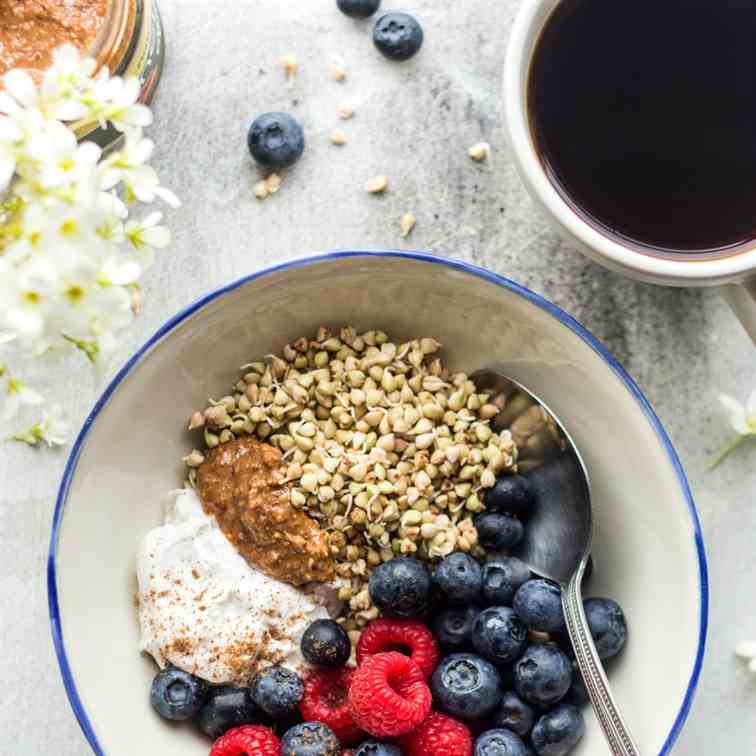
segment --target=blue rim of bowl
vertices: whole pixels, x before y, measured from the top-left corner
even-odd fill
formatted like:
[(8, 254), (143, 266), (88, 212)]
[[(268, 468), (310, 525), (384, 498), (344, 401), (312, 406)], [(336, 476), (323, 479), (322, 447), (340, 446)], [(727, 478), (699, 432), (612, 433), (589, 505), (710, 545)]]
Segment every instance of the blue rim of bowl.
[(338, 250), (274, 265), (240, 278), (203, 296), (168, 320), (120, 369), (93, 407), (75, 441), (64, 471), (56, 501), (47, 565), (48, 606), (54, 645), (67, 695), (80, 726), (95, 754), (105, 756), (78, 693), (66, 653), (62, 631), (56, 573), (56, 553), (66, 499), (80, 453), (91, 427), (106, 404), (127, 375), (158, 342), (195, 313), (217, 299), (255, 280), (286, 270), (309, 267), (319, 263), (352, 258), (385, 258), (402, 259), (439, 265), (480, 278), (515, 293), (551, 315), (576, 334), (606, 362), (635, 399), (656, 433), (676, 474), (687, 503), (692, 522), (699, 567), (700, 595), (699, 640), (695, 663), (682, 704), (659, 755), (666, 756), (679, 735), (690, 710), (702, 668), (707, 635), (709, 594), (707, 561), (699, 518), (689, 484), (675, 449), (661, 422), (643, 393), (621, 364), (602, 343), (574, 318), (546, 299), (509, 279), (485, 269), (465, 262), (426, 253), (395, 250)]

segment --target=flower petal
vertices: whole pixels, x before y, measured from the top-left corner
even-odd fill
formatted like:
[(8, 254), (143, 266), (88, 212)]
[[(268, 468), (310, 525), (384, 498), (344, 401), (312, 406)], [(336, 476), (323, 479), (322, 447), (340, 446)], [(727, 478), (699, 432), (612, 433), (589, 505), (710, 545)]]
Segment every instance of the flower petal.
[(756, 389), (750, 394), (747, 404), (747, 413), (750, 419), (756, 422)]
[(4, 157), (0, 154), (0, 193), (6, 189), (10, 182), (14, 174), (16, 165), (15, 160), (8, 157)]
[(23, 136), (21, 131), (11, 118), (0, 116), (0, 142), (10, 143), (14, 143), (20, 140)]
[(742, 404), (732, 397), (724, 394), (719, 397), (720, 402), (729, 412), (731, 425), (736, 432), (741, 435), (749, 434), (750, 430), (747, 422), (746, 411)]
[(167, 247), (170, 243), (171, 237), (170, 230), (165, 226), (154, 226), (156, 227), (146, 228), (143, 233), (143, 239), (147, 245), (160, 249)]
[(6, 92), (0, 92), (0, 113), (11, 115), (18, 112), (20, 108), (19, 104)]
[(756, 658), (756, 641), (742, 641), (736, 647), (735, 652), (737, 656), (746, 659)]
[(35, 105), (37, 100), (38, 94), (37, 88), (32, 78), (26, 71), (19, 69), (11, 69), (3, 78), (6, 90), (22, 105), (27, 107)]
[(154, 195), (162, 199), (171, 207), (175, 209), (181, 207), (181, 201), (172, 191), (164, 187), (156, 187), (153, 191)]

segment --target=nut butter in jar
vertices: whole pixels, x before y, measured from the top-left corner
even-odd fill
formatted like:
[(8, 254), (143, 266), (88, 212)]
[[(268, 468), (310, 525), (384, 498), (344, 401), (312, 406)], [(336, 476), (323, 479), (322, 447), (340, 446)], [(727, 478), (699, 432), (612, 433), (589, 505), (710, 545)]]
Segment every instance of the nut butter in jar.
[[(0, 0), (0, 76), (12, 68), (22, 68), (27, 70), (39, 81), (51, 63), (54, 49), (67, 42), (96, 59), (98, 67), (107, 66), (111, 73), (126, 77), (137, 77), (141, 84), (140, 102), (151, 102), (160, 77), (164, 56), (164, 35), (156, 0), (30, 0)], [(75, 125), (78, 137), (91, 139), (107, 149), (113, 147), (121, 135), (111, 129), (102, 129), (97, 123), (80, 123)]]

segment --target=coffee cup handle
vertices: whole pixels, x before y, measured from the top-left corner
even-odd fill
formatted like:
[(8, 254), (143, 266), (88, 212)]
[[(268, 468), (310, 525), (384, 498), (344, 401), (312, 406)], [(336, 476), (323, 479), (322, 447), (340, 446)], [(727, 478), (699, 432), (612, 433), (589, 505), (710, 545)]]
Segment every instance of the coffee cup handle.
[(756, 345), (756, 279), (742, 284), (733, 284), (722, 286), (721, 293), (742, 324)]

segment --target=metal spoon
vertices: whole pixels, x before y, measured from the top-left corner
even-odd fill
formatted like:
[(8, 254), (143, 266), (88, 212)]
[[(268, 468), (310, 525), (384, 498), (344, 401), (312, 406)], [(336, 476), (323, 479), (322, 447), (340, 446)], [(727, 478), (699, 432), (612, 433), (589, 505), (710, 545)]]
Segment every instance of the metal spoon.
[(589, 697), (614, 756), (641, 756), (612, 695), (603, 666), (595, 647), (584, 612), (581, 591), (581, 583), (590, 553), (592, 540), (592, 511), (589, 478), (585, 465), (574, 443), (563, 426), (546, 405), (520, 384), (494, 369), (484, 369), (472, 374), (471, 379), (479, 389), (492, 392), (502, 410), (493, 422), (493, 430), (510, 429), (519, 451), (518, 464), (520, 472), (525, 472), (536, 492), (536, 503), (523, 539), (514, 553), (536, 573), (560, 584), (566, 626)]

